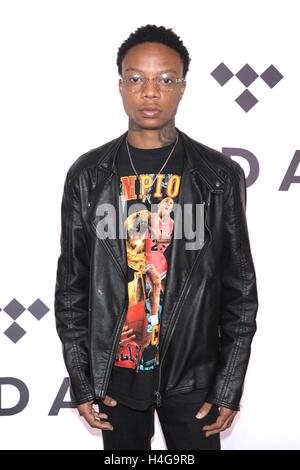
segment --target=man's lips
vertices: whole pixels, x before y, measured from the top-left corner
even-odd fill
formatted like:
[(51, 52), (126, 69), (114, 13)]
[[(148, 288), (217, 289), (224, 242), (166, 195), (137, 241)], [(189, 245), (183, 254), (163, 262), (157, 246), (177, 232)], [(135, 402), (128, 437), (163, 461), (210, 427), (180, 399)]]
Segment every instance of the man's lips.
[(161, 109), (160, 108), (152, 107), (144, 107), (139, 109), (139, 111), (144, 115), (142, 116), (149, 117), (156, 117), (161, 111)]

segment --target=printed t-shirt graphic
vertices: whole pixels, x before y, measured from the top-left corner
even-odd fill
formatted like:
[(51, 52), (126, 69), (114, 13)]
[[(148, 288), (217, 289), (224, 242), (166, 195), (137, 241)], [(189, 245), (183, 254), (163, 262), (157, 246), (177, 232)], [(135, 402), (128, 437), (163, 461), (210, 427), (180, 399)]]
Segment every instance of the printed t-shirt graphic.
[[(152, 369), (159, 364), (159, 332), (164, 290), (168, 266), (168, 262), (165, 256), (165, 251), (171, 243), (174, 221), (171, 216), (173, 209), (173, 199), (178, 196), (180, 181), (180, 176), (171, 174), (160, 174), (152, 186), (151, 186), (156, 174), (144, 174), (139, 176), (139, 182), (136, 176), (129, 175), (121, 177), (120, 185), (122, 205), (126, 208), (129, 200), (141, 204), (141, 200), (148, 188), (152, 188), (152, 199), (159, 202), (153, 204), (148, 208), (132, 212), (125, 220), (124, 224), (127, 236), (126, 245), (128, 267), (133, 271), (133, 279), (128, 283), (129, 306), (126, 316), (125, 322), (131, 330), (132, 328), (136, 338), (120, 345), (115, 362), (116, 366), (131, 368), (137, 372)], [(138, 186), (140, 191), (136, 193)]]

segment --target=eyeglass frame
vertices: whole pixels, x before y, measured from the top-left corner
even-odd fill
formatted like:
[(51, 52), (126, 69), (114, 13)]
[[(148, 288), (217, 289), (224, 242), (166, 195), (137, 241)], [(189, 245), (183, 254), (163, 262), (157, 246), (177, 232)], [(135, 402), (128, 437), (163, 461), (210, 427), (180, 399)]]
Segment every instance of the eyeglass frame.
[[(157, 79), (161, 77), (164, 73), (162, 73), (162, 74), (152, 78), (142, 77), (138, 76), (144, 80), (144, 81), (141, 85), (138, 91), (140, 91), (143, 87), (146, 84), (150, 81), (154, 80), (158, 88), (162, 91), (174, 91), (175, 89), (176, 88), (171, 89), (171, 88), (168, 90), (168, 88), (167, 88), (164, 90), (161, 88), (157, 80)], [(122, 83), (123, 83), (127, 86), (129, 82), (127, 81), (133, 76), (126, 78), (128, 79), (121, 77), (120, 79)], [(184, 78), (175, 78), (176, 85), (181, 82), (186, 82), (186, 79)], [(128, 89), (133, 93), (137, 91), (130, 90), (129, 86)]]

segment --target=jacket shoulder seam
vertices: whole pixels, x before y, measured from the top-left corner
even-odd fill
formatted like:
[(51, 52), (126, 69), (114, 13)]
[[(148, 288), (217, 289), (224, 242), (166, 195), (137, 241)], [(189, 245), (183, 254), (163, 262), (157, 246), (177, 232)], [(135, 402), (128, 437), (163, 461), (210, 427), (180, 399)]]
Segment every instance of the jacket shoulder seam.
[(105, 143), (95, 148), (91, 149), (78, 157), (71, 165), (67, 171), (67, 175), (69, 182), (71, 182), (78, 177), (85, 171), (91, 168), (96, 168), (99, 164), (105, 157), (107, 154), (114, 146), (121, 137), (117, 137), (112, 140)]
[(225, 184), (226, 180), (232, 181), (236, 173), (241, 171), (242, 169), (241, 165), (227, 155), (221, 152), (193, 139), (189, 137), (191, 143), (196, 149), (201, 156), (204, 164), (208, 170), (218, 178)]

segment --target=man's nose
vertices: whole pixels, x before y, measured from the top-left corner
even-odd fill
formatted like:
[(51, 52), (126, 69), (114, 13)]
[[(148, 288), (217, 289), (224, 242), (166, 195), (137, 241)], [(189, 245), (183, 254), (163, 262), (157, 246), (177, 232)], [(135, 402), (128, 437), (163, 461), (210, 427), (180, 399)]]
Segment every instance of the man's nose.
[(158, 83), (153, 79), (147, 79), (143, 86), (143, 95), (146, 96), (159, 96), (160, 94), (160, 89)]

